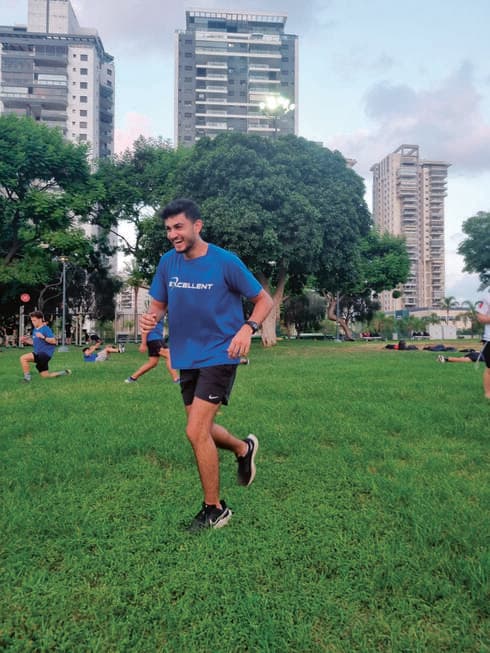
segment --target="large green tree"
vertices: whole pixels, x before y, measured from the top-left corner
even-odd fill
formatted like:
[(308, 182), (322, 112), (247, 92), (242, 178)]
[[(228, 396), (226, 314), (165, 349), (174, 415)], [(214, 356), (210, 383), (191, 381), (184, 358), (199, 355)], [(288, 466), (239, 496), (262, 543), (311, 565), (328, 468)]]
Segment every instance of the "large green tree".
[(346, 336), (352, 338), (349, 323), (353, 318), (369, 321), (375, 311), (379, 309), (378, 294), (383, 291), (393, 289), (407, 280), (410, 268), (410, 263), (405, 241), (401, 238), (385, 233), (380, 233), (371, 228), (366, 234), (356, 242), (336, 242), (336, 248), (332, 254), (331, 248), (330, 233), (324, 232), (324, 247), (320, 260), (320, 266), (317, 274), (318, 284), (328, 303), (327, 316), (330, 320), (338, 321)]
[(86, 146), (66, 142), (59, 130), (48, 127), (29, 118), (20, 118), (13, 115), (1, 115), (0, 120), (0, 293), (2, 303), (8, 303), (22, 291), (29, 291), (38, 297), (49, 286), (55, 287), (59, 266), (53, 259), (62, 254), (70, 257), (84, 267), (93, 254), (95, 245), (84, 233), (78, 225), (86, 219), (93, 200)]
[(160, 206), (171, 199), (175, 190), (175, 170), (178, 162), (185, 157), (187, 150), (173, 150), (167, 141), (160, 139), (139, 137), (123, 154), (111, 158), (99, 160), (94, 178), (97, 188), (97, 198), (92, 210), (92, 221), (100, 227), (110, 231), (120, 239), (120, 249), (125, 255), (134, 257), (137, 264), (146, 257), (141, 247), (141, 241), (148, 229), (147, 224), (148, 218), (153, 216)]
[[(232, 133), (220, 135), (214, 139), (201, 139), (178, 168), (175, 178), (175, 195), (189, 196), (200, 204), (204, 219), (204, 237), (236, 252), (254, 272), (264, 287), (273, 295), (275, 307), (262, 329), (264, 345), (275, 344), (275, 325), (288, 279), (293, 286), (300, 288), (306, 277), (317, 269), (320, 255), (333, 258), (350, 254), (370, 228), (370, 217), (364, 201), (364, 187), (362, 179), (349, 167), (340, 153), (331, 151), (305, 139), (291, 136), (274, 139)], [(324, 245), (325, 234), (329, 234), (330, 251)]]
[(462, 230), (466, 237), (459, 246), (458, 251), (463, 257), (465, 262), (464, 271), (471, 273), (478, 273), (482, 286), (490, 285), (490, 212), (479, 211), (476, 215), (469, 218), (463, 223)]

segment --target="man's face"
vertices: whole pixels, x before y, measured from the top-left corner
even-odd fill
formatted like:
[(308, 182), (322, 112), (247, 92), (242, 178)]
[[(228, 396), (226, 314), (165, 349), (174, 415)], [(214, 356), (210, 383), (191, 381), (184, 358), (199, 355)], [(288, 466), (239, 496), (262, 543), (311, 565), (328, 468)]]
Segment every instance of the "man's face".
[(31, 321), (34, 328), (39, 328), (43, 323), (42, 319), (37, 317), (31, 317)]
[(177, 215), (170, 217), (165, 220), (165, 224), (167, 237), (174, 247), (177, 252), (183, 254), (188, 253), (200, 238), (199, 234), (202, 228), (202, 221), (198, 220), (194, 222), (188, 219), (183, 212)]

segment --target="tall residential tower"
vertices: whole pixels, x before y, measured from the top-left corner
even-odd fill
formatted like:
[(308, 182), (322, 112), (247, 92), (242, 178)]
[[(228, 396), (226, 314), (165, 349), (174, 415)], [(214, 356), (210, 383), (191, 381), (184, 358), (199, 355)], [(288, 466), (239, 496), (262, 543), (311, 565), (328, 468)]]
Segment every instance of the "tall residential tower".
[(31, 116), (36, 120), (61, 129), (66, 138), (74, 142), (89, 142), (91, 147), (91, 158), (96, 159), (113, 153), (114, 127), (114, 72), (113, 57), (106, 52), (96, 30), (80, 27), (69, 0), (28, 0), (28, 26), (0, 27), (0, 113), (13, 113), (20, 116)]
[(260, 105), (281, 97), (297, 107), (297, 67), (298, 63), (297, 36), (284, 33), (287, 15), (267, 12), (248, 12), (192, 9), (186, 11), (186, 29), (176, 33), (175, 143), (181, 145), (192, 145), (203, 136), (213, 136), (221, 132), (231, 131), (269, 135), (297, 133), (297, 110), (270, 115)]
[(391, 311), (402, 308), (438, 308), (445, 293), (444, 214), (444, 200), (447, 188), (446, 182), (449, 163), (419, 159), (419, 145), (402, 145), (371, 168), (373, 175), (373, 218), (380, 231), (405, 237), (411, 265), (409, 278), (403, 289), (403, 296), (399, 299), (394, 299), (388, 291), (381, 294), (382, 310)]

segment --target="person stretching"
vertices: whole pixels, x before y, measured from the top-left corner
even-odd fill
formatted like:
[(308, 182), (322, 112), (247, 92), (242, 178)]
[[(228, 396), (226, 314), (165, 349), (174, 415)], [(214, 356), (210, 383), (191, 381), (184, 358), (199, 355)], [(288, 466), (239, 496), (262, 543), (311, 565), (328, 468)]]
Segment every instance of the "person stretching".
[(151, 331), (142, 333), (142, 341), (139, 348), (140, 353), (144, 353), (148, 350), (149, 359), (147, 363), (143, 364), (140, 368), (125, 380), (126, 383), (132, 383), (136, 382), (138, 378), (158, 365), (161, 357), (165, 359), (167, 369), (174, 383), (179, 383), (180, 380), (178, 371), (174, 370), (171, 364), (170, 351), (166, 340), (163, 335), (164, 323), (162, 318)]

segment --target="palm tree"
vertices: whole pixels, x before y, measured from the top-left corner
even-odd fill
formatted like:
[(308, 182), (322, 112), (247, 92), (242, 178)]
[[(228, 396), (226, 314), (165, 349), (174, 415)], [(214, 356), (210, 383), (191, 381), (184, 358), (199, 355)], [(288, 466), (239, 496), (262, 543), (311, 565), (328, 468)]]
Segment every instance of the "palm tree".
[(144, 277), (138, 267), (136, 262), (134, 260), (131, 265), (125, 264), (125, 270), (127, 277), (124, 283), (133, 289), (133, 317), (134, 341), (138, 342), (138, 300), (139, 290), (142, 288), (149, 288)]
[(448, 297), (444, 297), (441, 301), (441, 308), (445, 310), (446, 310), (446, 324), (450, 323), (449, 322), (449, 313), (451, 309), (456, 307), (458, 304), (454, 296), (450, 296)]
[(474, 329), (478, 330), (479, 322), (478, 324), (477, 315), (476, 304), (469, 300), (462, 301), (462, 306), (466, 306), (468, 310), (467, 310), (465, 314), (470, 321), (471, 325), (471, 335), (473, 335)]

